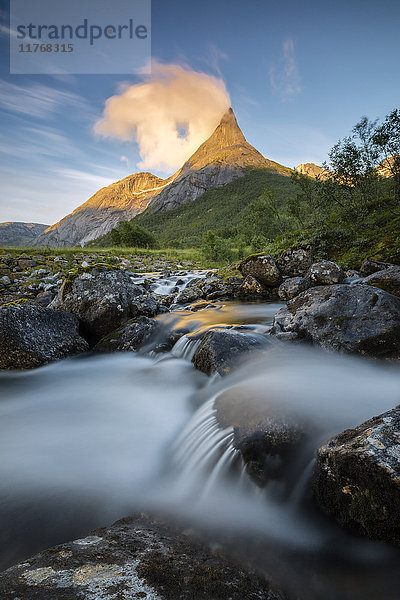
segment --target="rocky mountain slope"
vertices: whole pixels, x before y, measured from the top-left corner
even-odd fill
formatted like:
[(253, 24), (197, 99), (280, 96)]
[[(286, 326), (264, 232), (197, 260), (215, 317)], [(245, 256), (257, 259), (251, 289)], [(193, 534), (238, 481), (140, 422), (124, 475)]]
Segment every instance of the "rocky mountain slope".
[(318, 177), (322, 178), (322, 179), (326, 178), (327, 171), (326, 171), (321, 167), (313, 163), (303, 163), (294, 169), (297, 172), (306, 175), (314, 179)]
[(210, 188), (220, 187), (244, 175), (249, 167), (265, 168), (274, 173), (288, 176), (291, 170), (265, 158), (247, 142), (237, 123), (233, 110), (229, 109), (214, 132), (176, 173), (167, 179), (161, 179), (149, 173), (136, 173), (100, 190), (87, 201), (39, 236), (36, 242), (37, 246), (72, 246), (86, 243), (107, 233), (121, 221), (131, 219), (148, 207), (151, 212), (163, 211), (180, 206), (189, 201), (195, 200)]
[(0, 246), (7, 247), (32, 246), (35, 239), (49, 227), (48, 225), (35, 223), (13, 222), (4, 222), (0, 224)]

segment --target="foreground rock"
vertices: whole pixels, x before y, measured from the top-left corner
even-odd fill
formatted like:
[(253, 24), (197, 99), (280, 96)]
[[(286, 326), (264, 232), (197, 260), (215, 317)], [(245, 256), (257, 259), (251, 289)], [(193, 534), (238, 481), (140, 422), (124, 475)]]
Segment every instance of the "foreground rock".
[(102, 339), (94, 346), (93, 351), (103, 353), (119, 351), (136, 351), (150, 340), (158, 328), (158, 323), (153, 319), (143, 316), (130, 320), (121, 327)]
[(26, 369), (39, 367), (52, 361), (83, 352), (88, 350), (89, 346), (85, 340), (78, 333), (79, 324), (78, 319), (72, 314), (62, 311), (49, 309), (32, 302), (11, 306), (4, 306), (0, 308), (0, 369)]
[(206, 374), (217, 373), (221, 375), (228, 375), (238, 364), (243, 362), (251, 353), (262, 350), (270, 345), (269, 339), (260, 334), (246, 334), (238, 332), (234, 330), (220, 329), (213, 329), (206, 332), (202, 339), (201, 343), (194, 355), (192, 361), (195, 367)]
[(136, 285), (128, 274), (122, 271), (104, 271), (95, 275), (88, 273), (75, 276), (72, 280), (66, 279), (56, 298), (51, 302), (51, 307), (66, 310), (76, 315), (82, 324), (82, 328), (89, 339), (97, 341), (119, 327), (130, 319), (140, 315), (140, 306), (143, 305), (143, 311), (146, 316), (154, 315), (156, 311), (153, 300), (150, 304), (145, 302), (143, 287)]
[(369, 276), (364, 279), (364, 283), (376, 287), (385, 291), (393, 295), (400, 297), (400, 267), (394, 265), (382, 270), (380, 270)]
[(233, 443), (234, 447), (239, 450), (246, 465), (248, 473), (258, 485), (262, 486), (272, 480), (288, 481), (288, 472), (293, 469), (296, 462), (300, 457), (300, 452), (307, 436), (307, 431), (297, 416), (291, 411), (285, 410), (277, 403), (268, 398), (268, 391), (255, 385), (251, 388), (247, 382), (246, 385), (238, 385), (218, 395), (214, 403), (217, 421), (222, 430), (232, 426), (234, 432)]
[(400, 407), (372, 419), (354, 429), (350, 429), (333, 438), (325, 445), (319, 448), (313, 478), (313, 487), (315, 496), (319, 504), (342, 524), (370, 537), (400, 545)]
[(164, 522), (141, 515), (119, 521), (108, 529), (98, 530), (91, 536), (52, 548), (0, 574), (0, 597), (6, 599), (35, 600), (115, 600), (119, 599), (166, 600), (283, 600), (283, 596), (272, 588), (264, 578), (253, 571), (244, 569), (229, 560), (224, 554), (201, 541), (194, 532), (171, 526)]
[(324, 348), (350, 353), (358, 353), (376, 357), (392, 356), (400, 350), (400, 300), (384, 291), (367, 286), (357, 285), (336, 285), (316, 287), (303, 292), (290, 302), (276, 314), (272, 333), (290, 332), (296, 334), (297, 338), (317, 344)]
[(271, 287), (279, 286), (282, 281), (282, 276), (280, 270), (279, 270), (275, 261), (268, 253), (264, 255), (252, 255), (248, 257), (239, 265), (239, 269), (243, 276), (251, 275), (264, 286)]

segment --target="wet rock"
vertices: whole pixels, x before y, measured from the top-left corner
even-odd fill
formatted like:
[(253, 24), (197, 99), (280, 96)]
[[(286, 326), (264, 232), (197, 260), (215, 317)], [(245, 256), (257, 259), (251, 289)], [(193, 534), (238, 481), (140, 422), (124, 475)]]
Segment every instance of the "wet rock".
[(301, 339), (315, 343), (326, 349), (332, 349), (348, 353), (358, 353), (376, 357), (384, 357), (392, 355), (400, 350), (400, 300), (384, 291), (364, 285), (336, 285), (311, 288), (288, 302), (275, 316), (272, 333), (293, 332)]
[(259, 334), (246, 334), (228, 329), (216, 329), (208, 330), (204, 335), (200, 345), (193, 357), (192, 361), (195, 367), (206, 374), (210, 374), (216, 372), (222, 375), (227, 375), (241, 362), (251, 353), (264, 349), (270, 344), (269, 339)]
[(330, 440), (317, 450), (317, 460), (313, 476), (313, 486), (314, 494), (319, 504), (342, 524), (355, 530), (369, 537), (400, 545), (400, 407), (372, 419), (353, 429), (347, 430)]
[(51, 304), (51, 308), (59, 308), (71, 312), (77, 316), (81, 323), (82, 329), (89, 340), (97, 341), (117, 328), (137, 314), (137, 308), (132, 302), (139, 296), (143, 296), (143, 288), (133, 283), (128, 274), (123, 271), (104, 271), (95, 276), (90, 273), (85, 273), (75, 276), (72, 280), (66, 279), (57, 296)]
[(239, 264), (239, 270), (245, 278), (248, 274), (257, 279), (264, 286), (274, 287), (280, 284), (282, 280), (282, 276), (274, 259), (268, 254), (263, 255), (251, 255)]
[(290, 248), (282, 253), (280, 257), (277, 260), (277, 265), (282, 274), (291, 277), (295, 277), (305, 275), (311, 266), (312, 262), (312, 249), (310, 245), (306, 244)]
[(391, 264), (378, 261), (369, 260), (365, 260), (362, 264), (360, 268), (360, 275), (365, 277), (374, 273), (383, 270), (392, 266)]
[(283, 596), (270, 585), (262, 576), (231, 561), (220, 549), (205, 541), (194, 531), (143, 515), (139, 515), (116, 522), (111, 528), (94, 531), (92, 535), (47, 550), (0, 574), (0, 598), (14, 600), (104, 600), (130, 599), (135, 600), (283, 600)]
[(23, 369), (36, 368), (55, 360), (83, 352), (88, 350), (88, 344), (78, 333), (78, 319), (72, 314), (62, 311), (49, 309), (32, 302), (27, 302), (20, 305), (0, 307), (0, 369)]
[(178, 295), (175, 300), (175, 304), (184, 304), (193, 302), (200, 299), (206, 299), (211, 300), (219, 298), (232, 298), (236, 295), (242, 281), (242, 278), (232, 277), (224, 279), (211, 273), (211, 275), (204, 278), (198, 278), (194, 280), (183, 290)]
[(158, 323), (153, 319), (143, 316), (141, 316), (129, 321), (119, 328), (103, 338), (94, 346), (93, 351), (102, 353), (120, 351), (136, 351), (142, 346), (146, 344), (155, 333), (158, 327)]
[(267, 295), (267, 291), (257, 279), (251, 275), (247, 275), (242, 282), (238, 290), (238, 296), (243, 297), (261, 297)]
[(203, 292), (193, 284), (188, 286), (183, 290), (178, 295), (175, 300), (175, 304), (184, 304), (188, 303), (193, 302), (203, 297)]
[(392, 266), (383, 270), (380, 270), (369, 276), (364, 279), (364, 283), (376, 287), (385, 291), (393, 295), (400, 297), (400, 266)]
[(160, 313), (168, 312), (168, 308), (156, 301), (151, 295), (141, 295), (143, 296), (138, 296), (131, 301), (131, 313), (132, 317), (142, 316), (153, 317)]
[(278, 295), (280, 299), (286, 301), (291, 299), (309, 288), (311, 284), (309, 278), (299, 277), (292, 277), (285, 280), (280, 286), (278, 290)]
[(331, 261), (321, 261), (321, 262), (313, 264), (310, 269), (309, 275), (311, 282), (315, 285), (331, 285), (340, 283), (345, 279), (345, 274), (343, 270), (335, 263)]
[(232, 428), (234, 432), (233, 443), (234, 447), (239, 450), (246, 465), (248, 473), (257, 484), (261, 486), (272, 480), (280, 480), (288, 482), (288, 471), (292, 469), (300, 456), (300, 450), (306, 441), (307, 431), (298, 418), (291, 412), (283, 410), (281, 406), (268, 398), (268, 391), (248, 384), (238, 385), (218, 395), (214, 403), (217, 421), (221, 429)]

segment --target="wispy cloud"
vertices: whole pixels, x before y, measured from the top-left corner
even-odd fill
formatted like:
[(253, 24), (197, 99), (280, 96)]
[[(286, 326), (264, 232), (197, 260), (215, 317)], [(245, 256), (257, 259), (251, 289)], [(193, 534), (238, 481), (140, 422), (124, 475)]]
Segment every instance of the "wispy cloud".
[(58, 168), (53, 170), (53, 172), (64, 179), (78, 181), (85, 185), (92, 186), (95, 192), (98, 189), (109, 185), (115, 181), (115, 179), (80, 170), (67, 168)]
[(0, 81), (0, 108), (9, 112), (17, 113), (21, 113), (28, 116), (45, 119), (50, 117), (66, 107), (72, 108), (76, 112), (81, 111), (87, 114), (89, 108), (85, 99), (75, 93), (50, 87), (40, 84), (32, 84), (28, 86), (23, 86), (4, 81)]
[(296, 61), (294, 43), (292, 38), (286, 38), (282, 45), (282, 55), (278, 64), (273, 63), (270, 68), (270, 81), (271, 87), (274, 93), (280, 96), (282, 101), (286, 101), (292, 99), (302, 91), (301, 80)]

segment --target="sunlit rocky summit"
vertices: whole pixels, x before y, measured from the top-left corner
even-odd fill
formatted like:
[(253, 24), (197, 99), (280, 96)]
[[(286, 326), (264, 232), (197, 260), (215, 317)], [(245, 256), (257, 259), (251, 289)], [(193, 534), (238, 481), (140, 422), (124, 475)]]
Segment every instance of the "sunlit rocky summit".
[(87, 201), (57, 223), (50, 227), (37, 238), (36, 245), (63, 247), (86, 243), (107, 233), (122, 220), (129, 220), (149, 207), (153, 211), (169, 210), (190, 201), (195, 200), (210, 188), (223, 186), (246, 174), (248, 168), (265, 168), (282, 175), (288, 175), (290, 170), (266, 158), (247, 142), (238, 124), (231, 107), (223, 116), (219, 125), (212, 134), (184, 164), (175, 174), (165, 180), (148, 173), (142, 172), (131, 175), (98, 191)]

